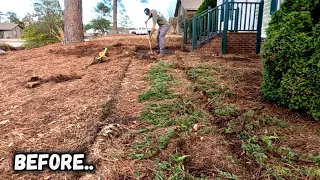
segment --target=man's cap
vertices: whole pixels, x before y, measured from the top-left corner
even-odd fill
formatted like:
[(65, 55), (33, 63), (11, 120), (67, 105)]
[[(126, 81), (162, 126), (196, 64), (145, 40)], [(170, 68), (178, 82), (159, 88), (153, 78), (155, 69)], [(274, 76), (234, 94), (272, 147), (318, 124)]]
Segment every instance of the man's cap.
[(148, 15), (149, 15), (150, 10), (148, 9), (150, 8), (145, 8), (144, 11), (145, 14)]

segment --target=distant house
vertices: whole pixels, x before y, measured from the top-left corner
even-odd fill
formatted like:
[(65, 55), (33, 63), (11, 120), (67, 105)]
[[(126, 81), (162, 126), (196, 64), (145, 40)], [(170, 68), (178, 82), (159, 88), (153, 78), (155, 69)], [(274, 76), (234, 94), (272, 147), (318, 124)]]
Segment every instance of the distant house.
[(23, 29), (20, 25), (13, 23), (0, 23), (0, 38), (21, 38), (22, 34), (23, 34)]
[(175, 12), (175, 17), (176, 17), (178, 21), (177, 26), (177, 33), (181, 34), (183, 31), (182, 23), (185, 18), (191, 18), (196, 12), (204, 0), (177, 0), (177, 2)]

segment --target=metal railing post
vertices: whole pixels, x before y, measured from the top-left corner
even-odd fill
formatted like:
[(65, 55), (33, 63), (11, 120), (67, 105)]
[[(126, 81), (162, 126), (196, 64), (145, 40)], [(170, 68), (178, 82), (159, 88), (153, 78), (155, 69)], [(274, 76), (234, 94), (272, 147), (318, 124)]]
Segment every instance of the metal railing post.
[(260, 53), (261, 45), (261, 39), (262, 27), (263, 11), (264, 6), (264, 2), (265, 1), (261, 0), (259, 8), (258, 22), (257, 27), (258, 33), (257, 31), (256, 50), (256, 54), (259, 54)]
[(235, 32), (238, 32), (239, 16), (239, 8), (237, 4), (237, 6), (235, 18)]
[(208, 18), (207, 16), (208, 20), (208, 31), (207, 35), (208, 33), (208, 39), (211, 35), (211, 31), (212, 17), (211, 13), (212, 14), (211, 8), (209, 5), (208, 12)]
[(187, 44), (188, 39), (187, 35), (188, 37), (188, 20), (186, 19), (184, 19), (184, 44)]
[(197, 45), (197, 17), (195, 16), (193, 16), (192, 23), (192, 50), (194, 51)]
[(227, 0), (225, 3), (225, 7), (224, 22), (223, 36), (222, 39), (222, 54), (226, 54), (227, 46), (227, 35), (228, 31), (229, 17), (229, 3)]

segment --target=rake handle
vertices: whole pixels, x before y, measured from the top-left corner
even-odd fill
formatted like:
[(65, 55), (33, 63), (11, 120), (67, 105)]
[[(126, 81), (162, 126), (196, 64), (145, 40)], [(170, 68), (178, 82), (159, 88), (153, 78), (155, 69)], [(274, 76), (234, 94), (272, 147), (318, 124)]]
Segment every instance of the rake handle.
[(146, 28), (149, 38), (148, 37), (150, 49), (151, 53), (153, 53), (152, 50), (151, 41), (149, 32), (147, 27), (147, 23), (146, 26)]

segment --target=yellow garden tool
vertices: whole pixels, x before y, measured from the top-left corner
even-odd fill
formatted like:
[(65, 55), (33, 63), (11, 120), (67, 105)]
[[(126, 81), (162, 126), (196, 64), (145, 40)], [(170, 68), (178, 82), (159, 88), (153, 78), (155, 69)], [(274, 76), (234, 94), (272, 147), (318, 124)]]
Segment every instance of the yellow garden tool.
[(107, 52), (107, 48), (106, 47), (103, 51), (99, 52), (99, 56), (95, 56), (93, 62), (92, 62), (88, 65), (84, 66), (83, 69), (87, 69), (89, 66), (100, 63), (102, 62), (104, 57), (105, 57)]
[(103, 52), (102, 50), (99, 54), (99, 56), (94, 58), (94, 61), (98, 61), (101, 62), (106, 55), (107, 49), (106, 47)]

